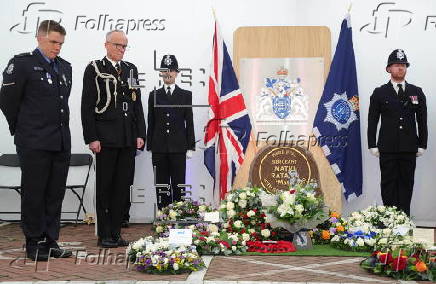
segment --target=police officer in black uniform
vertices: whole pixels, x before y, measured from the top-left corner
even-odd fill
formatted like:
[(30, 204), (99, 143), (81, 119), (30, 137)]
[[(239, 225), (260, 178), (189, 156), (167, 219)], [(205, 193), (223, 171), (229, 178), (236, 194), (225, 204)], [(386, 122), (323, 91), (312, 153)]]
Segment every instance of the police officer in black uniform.
[(127, 47), (128, 40), (123, 31), (115, 30), (108, 33), (106, 37), (105, 47), (108, 54), (101, 60), (92, 61), (86, 68), (83, 80), (82, 105), (82, 121), (84, 138), (85, 142), (96, 155), (96, 201), (98, 245), (102, 247), (110, 247), (127, 246), (128, 242), (122, 239), (120, 231), (124, 206), (129, 197), (130, 187), (133, 183), (136, 149), (143, 149), (146, 135), (145, 124), (140, 91), (137, 85), (138, 71), (134, 64), (122, 60)]
[(14, 139), (22, 173), (21, 184), (22, 189), (21, 200), (22, 227), (26, 240), (26, 255), (33, 260), (47, 260), (49, 256), (60, 257), (68, 257), (73, 254), (69, 251), (60, 249), (56, 241), (59, 237), (61, 208), (64, 196), (71, 152), (71, 141), (69, 125), (69, 114), (68, 99), (71, 91), (72, 75), (72, 69), (70, 63), (58, 56), (62, 47), (66, 33), (65, 29), (58, 23), (54, 21), (46, 20), (41, 23), (38, 29), (37, 36), (38, 46), (34, 51), (17, 55), (10, 60), (3, 74), (3, 81), (0, 93), (0, 107), (8, 122), (11, 135), (14, 135)]
[(165, 86), (150, 93), (148, 103), (148, 121), (147, 144), (147, 150), (152, 152), (152, 163), (155, 170), (155, 183), (167, 186), (156, 187), (157, 203), (159, 209), (165, 207), (171, 203), (181, 200), (182, 193), (182, 187), (177, 185), (185, 184), (186, 158), (191, 158), (195, 147), (195, 140), (192, 107), (192, 95), (191, 91), (182, 89), (175, 84), (175, 80), (179, 72), (177, 58), (173, 55), (167, 55), (162, 58), (160, 67), (167, 71), (161, 72)]
[[(381, 174), (381, 193), (384, 206), (395, 206), (410, 216), (410, 205), (412, 196), (416, 163), (416, 158), (423, 154), (427, 146), (427, 115), (426, 98), (421, 88), (406, 82), (405, 77), (409, 63), (403, 50), (397, 48), (389, 56), (386, 70), (391, 76), (391, 81), (375, 89), (370, 99), (368, 119), (368, 146), (372, 154), (379, 157)], [(381, 116), (381, 123), (377, 143), (376, 138), (377, 126)]]

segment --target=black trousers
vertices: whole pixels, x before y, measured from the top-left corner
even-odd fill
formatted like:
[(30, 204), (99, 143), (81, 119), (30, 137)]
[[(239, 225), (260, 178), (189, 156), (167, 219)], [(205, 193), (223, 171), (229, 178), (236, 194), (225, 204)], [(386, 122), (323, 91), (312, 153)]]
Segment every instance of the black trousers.
[(59, 237), (61, 210), (64, 197), (71, 153), (70, 151), (51, 151), (30, 149), (17, 146), (17, 153), (19, 158), (22, 175), (21, 176), (21, 185), (22, 189), (21, 200), (21, 209), (22, 227), (27, 243), (34, 239), (41, 240), (46, 237), (50, 241), (56, 241)]
[[(132, 194), (132, 190), (129, 190), (129, 195), (124, 205), (122, 213), (122, 222), (129, 222), (130, 218), (130, 213)], [(135, 169), (135, 164), (134, 164), (132, 170), (132, 185), (134, 181)], [(135, 155), (134, 162), (137, 154), (137, 150), (135, 150)]]
[(120, 235), (120, 232), (124, 206), (129, 197), (130, 187), (133, 183), (136, 149), (132, 147), (122, 148), (118, 148), (102, 147), (100, 153), (96, 153), (96, 199), (97, 221), (97, 233), (100, 238), (111, 238)]
[(156, 179), (155, 180), (155, 185), (163, 185), (161, 186), (156, 186), (157, 205), (159, 209), (167, 206), (171, 203), (181, 200), (181, 192), (184, 188), (177, 186), (180, 184), (185, 184), (186, 160), (186, 153), (152, 153), (152, 162), (154, 169)]
[(410, 206), (412, 197), (414, 182), (414, 176), (416, 165), (416, 153), (380, 153), (381, 184), (381, 193), (384, 206), (394, 206), (403, 211), (410, 217)]
[[(124, 221), (129, 222), (130, 218), (131, 199), (131, 191), (129, 191), (129, 195), (124, 205), (122, 215), (122, 221)], [(133, 182), (132, 183), (133, 185)]]

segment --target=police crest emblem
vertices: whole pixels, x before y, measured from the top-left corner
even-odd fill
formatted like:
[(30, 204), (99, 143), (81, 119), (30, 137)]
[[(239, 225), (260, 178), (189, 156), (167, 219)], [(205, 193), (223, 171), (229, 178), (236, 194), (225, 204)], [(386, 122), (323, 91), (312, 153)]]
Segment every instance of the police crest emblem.
[(14, 68), (14, 64), (12, 63), (7, 67), (6, 72), (9, 76), (10, 75), (13, 73)]
[(343, 128), (348, 129), (352, 122), (358, 119), (356, 112), (359, 108), (358, 96), (354, 96), (351, 98), (349, 100), (345, 91), (343, 94), (339, 94), (335, 93), (334, 94), (331, 100), (324, 104), (327, 112), (326, 118), (323, 120), (334, 124), (338, 132)]
[(166, 55), (164, 60), (164, 64), (167, 66), (170, 66), (172, 64), (172, 60), (170, 56), (171, 55)]
[(261, 90), (261, 92), (257, 99), (257, 109), (256, 113), (257, 119), (264, 119), (272, 121), (289, 120), (303, 120), (307, 119), (308, 111), (308, 106), (307, 101), (300, 83), (301, 81), (299, 77), (294, 80), (287, 79), (288, 70), (282, 67), (275, 73), (279, 76), (277, 77), (268, 77), (264, 79), (264, 86)]
[(396, 55), (399, 60), (401, 60), (405, 58), (405, 55), (403, 50), (400, 49), (398, 50)]
[(284, 97), (274, 96), (272, 99), (272, 104), (273, 110), (277, 117), (281, 119), (285, 119), (290, 113), (291, 107), (291, 101), (290, 97), (285, 95)]

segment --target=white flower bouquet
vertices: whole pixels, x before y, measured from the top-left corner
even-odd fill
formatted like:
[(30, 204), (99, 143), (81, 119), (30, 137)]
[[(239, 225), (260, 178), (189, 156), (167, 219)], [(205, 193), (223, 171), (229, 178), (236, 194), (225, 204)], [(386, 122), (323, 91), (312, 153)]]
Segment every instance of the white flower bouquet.
[(268, 210), (267, 218), (273, 227), (282, 227), (294, 233), (302, 229), (310, 229), (315, 228), (318, 224), (323, 222), (327, 217), (328, 213), (324, 205), (323, 197), (312, 184), (305, 185), (302, 183), (297, 184), (288, 191), (284, 191), (272, 196), (265, 195), (261, 198), (265, 208)]
[(198, 270), (205, 266), (203, 261), (197, 252), (195, 246), (180, 246), (176, 247), (169, 244), (167, 238), (161, 238), (155, 239), (152, 237), (145, 237), (129, 245), (127, 252), (129, 259), (134, 265), (137, 271), (153, 274), (179, 274)]
[(333, 246), (341, 249), (359, 251), (372, 251), (375, 249), (393, 249), (396, 247), (406, 246), (412, 244), (410, 233), (414, 227), (413, 223), (404, 212), (397, 210), (396, 207), (378, 206), (371, 206), (362, 211), (353, 212), (347, 220), (346, 230), (341, 234), (335, 236), (330, 240)]

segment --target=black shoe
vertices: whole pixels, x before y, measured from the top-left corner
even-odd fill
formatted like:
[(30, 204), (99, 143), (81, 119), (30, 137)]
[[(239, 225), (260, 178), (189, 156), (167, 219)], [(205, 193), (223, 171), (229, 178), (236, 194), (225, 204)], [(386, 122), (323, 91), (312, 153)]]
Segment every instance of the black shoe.
[(59, 246), (56, 241), (52, 240), (47, 243), (46, 246), (49, 252), (51, 257), (60, 258), (67, 258), (72, 256), (72, 252), (70, 250), (62, 249)]
[(118, 242), (113, 240), (112, 238), (104, 238), (100, 239), (99, 237), (97, 244), (97, 246), (104, 248), (114, 248), (118, 247)]
[(118, 247), (125, 247), (129, 245), (129, 242), (125, 240), (120, 236), (122, 235), (119, 235), (113, 238), (115, 242), (116, 240)]
[(26, 257), (31, 259), (33, 261), (47, 261), (49, 257), (49, 253), (47, 249), (44, 247), (40, 247), (36, 246), (38, 247), (26, 247)]
[(29, 258), (34, 261), (47, 261), (49, 257), (49, 253), (44, 241), (40, 239), (28, 239), (30, 240), (26, 240), (26, 257)]
[(121, 228), (128, 228), (129, 226), (129, 221), (128, 220), (124, 220), (121, 224)]

